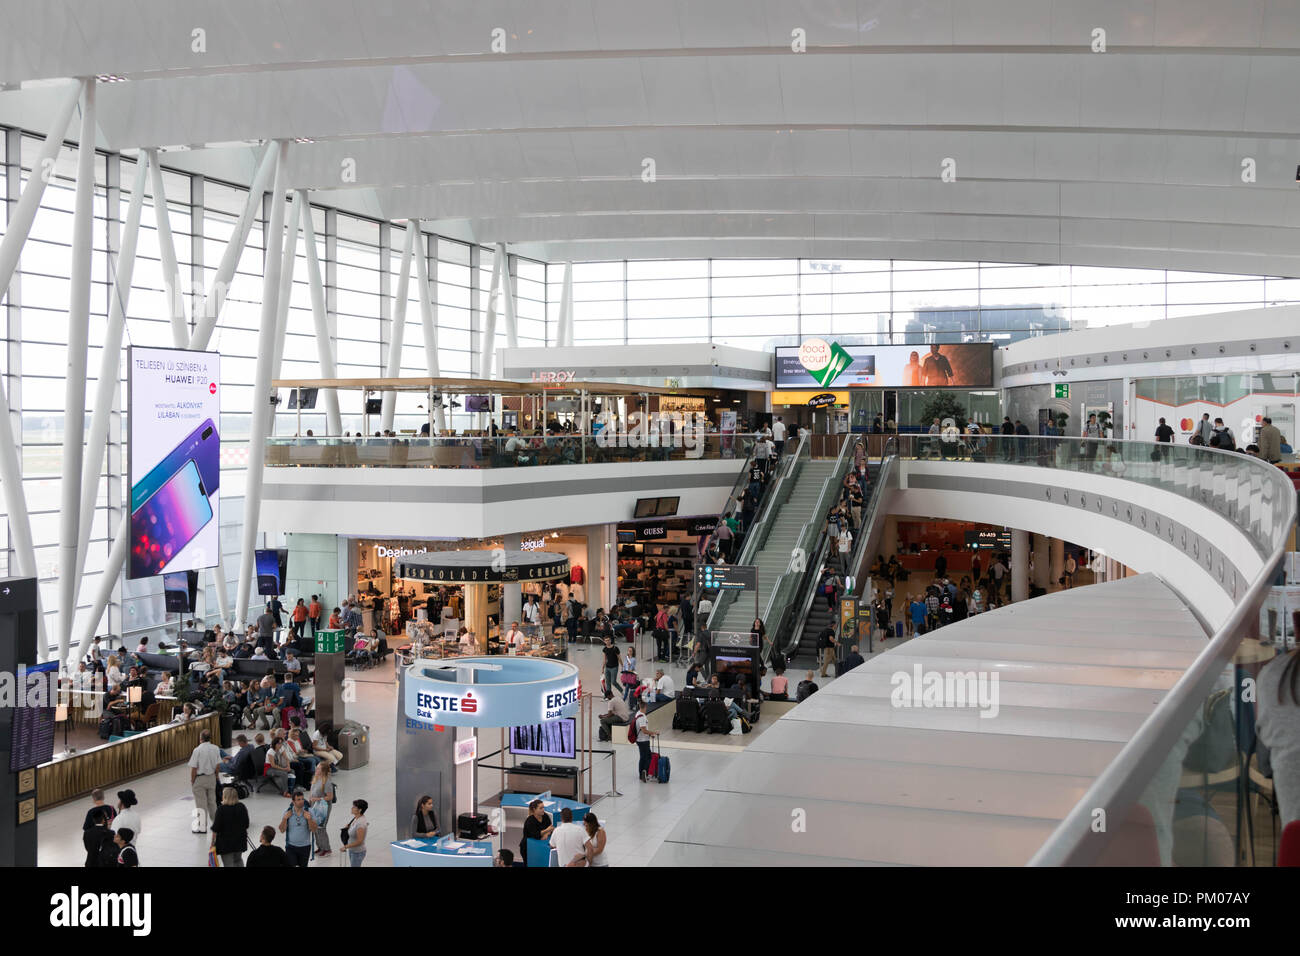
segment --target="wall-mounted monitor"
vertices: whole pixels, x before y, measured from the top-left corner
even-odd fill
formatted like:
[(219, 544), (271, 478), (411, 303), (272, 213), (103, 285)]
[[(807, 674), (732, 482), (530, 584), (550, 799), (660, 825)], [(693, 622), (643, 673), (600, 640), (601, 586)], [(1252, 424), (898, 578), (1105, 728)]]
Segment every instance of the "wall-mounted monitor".
[(653, 517), (656, 515), (656, 510), (659, 498), (641, 498), (636, 501), (633, 517), (639, 519)]
[(317, 388), (293, 388), (290, 393), (288, 404), (288, 410), (306, 410), (315, 408), (318, 392)]
[(465, 395), (464, 410), (469, 413), (476, 413), (491, 412), (493, 409), (493, 397), (489, 395)]
[(677, 495), (672, 497), (662, 497), (658, 499), (655, 514), (656, 517), (665, 517), (677, 515), (680, 499)]

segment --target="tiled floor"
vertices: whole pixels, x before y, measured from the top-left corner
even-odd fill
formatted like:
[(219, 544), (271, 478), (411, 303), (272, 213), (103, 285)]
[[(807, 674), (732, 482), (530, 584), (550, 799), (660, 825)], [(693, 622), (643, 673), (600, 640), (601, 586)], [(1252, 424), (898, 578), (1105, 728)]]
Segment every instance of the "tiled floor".
[[(665, 746), (664, 753), (671, 757), (673, 773), (670, 784), (640, 783), (636, 777), (637, 749), (615, 733), (614, 747), (620, 796), (602, 797), (592, 807), (607, 830), (610, 865), (644, 865), (682, 814), (702, 792), (706, 783), (735, 757), (730, 753)], [(395, 836), (393, 725), (396, 705), (396, 688), (390, 667), (357, 673), (357, 702), (348, 706), (348, 716), (371, 726), (373, 734), (369, 765), (336, 775), (340, 799), (329, 824), (332, 837), (346, 821), (351, 800), (361, 797), (369, 801), (370, 847), (364, 866), (391, 866), (388, 844)], [(187, 769), (182, 764), (111, 788), (113, 792), (130, 786), (139, 798), (143, 832), (137, 842), (142, 866), (205, 866), (210, 836), (190, 833), (193, 804)], [(81, 824), (90, 800), (83, 799), (44, 811), (39, 815), (39, 861), (41, 866), (80, 866), (85, 859), (80, 840)], [(287, 803), (268, 789), (247, 799), (253, 837), (264, 825), (278, 825)], [(580, 667), (585, 686), (599, 686), (601, 654), (594, 647), (572, 647), (570, 659)], [(608, 758), (595, 765), (594, 790), (603, 795), (611, 790), (611, 771)], [(480, 795), (483, 800), (499, 791), (500, 773), (484, 770), (480, 777)], [(342, 865), (338, 851), (329, 857), (315, 859), (313, 866)], [(502, 844), (512, 848), (520, 840), (517, 831), (507, 831)], [(685, 669), (676, 666), (669, 670), (680, 685)]]

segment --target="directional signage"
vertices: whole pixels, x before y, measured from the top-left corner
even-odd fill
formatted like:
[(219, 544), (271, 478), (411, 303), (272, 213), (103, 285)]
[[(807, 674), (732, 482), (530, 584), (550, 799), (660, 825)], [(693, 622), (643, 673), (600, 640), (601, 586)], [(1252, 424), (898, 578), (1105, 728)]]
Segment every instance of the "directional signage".
[(345, 630), (317, 630), (315, 638), (315, 653), (319, 654), (332, 653), (341, 653), (345, 651)]
[(696, 579), (698, 587), (702, 590), (714, 590), (758, 591), (757, 570), (756, 566), (730, 565), (701, 565), (696, 568)]
[(1054, 397), (1058, 399), (1069, 399), (1069, 384), (1063, 383), (1057, 383), (1054, 387), (1055, 392)]

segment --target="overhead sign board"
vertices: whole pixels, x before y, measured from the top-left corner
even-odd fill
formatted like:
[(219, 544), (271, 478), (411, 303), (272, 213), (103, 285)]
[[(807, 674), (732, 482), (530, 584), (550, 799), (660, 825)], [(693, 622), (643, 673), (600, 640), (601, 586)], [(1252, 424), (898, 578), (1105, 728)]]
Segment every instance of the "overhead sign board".
[[(914, 387), (990, 388), (993, 383), (993, 343), (938, 343), (909, 345), (844, 345), (813, 340), (815, 347), (809, 352), (807, 342), (797, 347), (776, 347), (776, 389), (817, 389), (875, 387), (907, 388)], [(826, 363), (815, 368), (809, 366), (809, 361)], [(774, 402), (781, 401), (778, 393), (772, 397)]]
[(758, 591), (758, 575), (756, 566), (734, 565), (702, 565), (696, 567), (696, 578), (698, 587), (702, 590), (714, 590)]

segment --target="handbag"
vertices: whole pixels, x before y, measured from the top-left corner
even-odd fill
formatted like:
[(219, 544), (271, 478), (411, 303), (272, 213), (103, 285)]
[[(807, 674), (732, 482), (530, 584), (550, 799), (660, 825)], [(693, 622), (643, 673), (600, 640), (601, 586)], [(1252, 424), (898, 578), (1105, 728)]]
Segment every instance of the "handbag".
[(1221, 772), (1230, 768), (1237, 758), (1236, 735), (1230, 689), (1224, 689), (1211, 694), (1203, 706), (1204, 727), (1200, 735), (1190, 746), (1183, 763), (1184, 770), (1208, 775)]
[(209, 846), (207, 865), (211, 868), (216, 868), (220, 867), (220, 860), (214, 846)]

